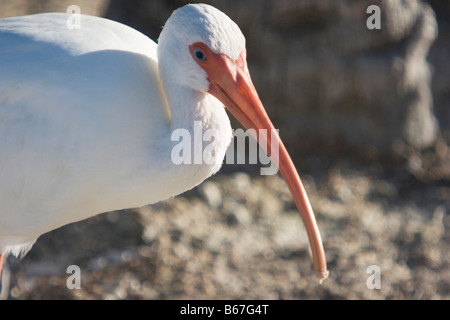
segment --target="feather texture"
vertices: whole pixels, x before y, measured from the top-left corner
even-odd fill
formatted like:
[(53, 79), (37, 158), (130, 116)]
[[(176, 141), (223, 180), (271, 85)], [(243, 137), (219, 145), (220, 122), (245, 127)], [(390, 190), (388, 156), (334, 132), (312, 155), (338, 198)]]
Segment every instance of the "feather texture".
[[(11, 252), (18, 254), (29, 249), (39, 235), (66, 224), (84, 219), (102, 212), (137, 207), (163, 200), (192, 188), (217, 171), (220, 167), (231, 137), (230, 123), (222, 104), (207, 92), (206, 74), (193, 61), (188, 61), (189, 51), (185, 45), (200, 40), (210, 45), (213, 50), (235, 57), (245, 44), (242, 34), (234, 23), (220, 11), (204, 5), (192, 5), (177, 10), (167, 22), (159, 40), (159, 45), (137, 31), (124, 25), (101, 18), (81, 15), (81, 29), (68, 29), (65, 24), (69, 16), (65, 14), (49, 13), (0, 20), (0, 154), (0, 254)], [(209, 129), (216, 130), (217, 136), (213, 143), (216, 157), (212, 163), (195, 165), (175, 165), (171, 159), (171, 151), (178, 142), (171, 140), (171, 133), (180, 127), (193, 132), (196, 121), (201, 123), (202, 133)], [(216, 38), (230, 32), (236, 36), (233, 41)], [(173, 117), (168, 121), (167, 104)]]

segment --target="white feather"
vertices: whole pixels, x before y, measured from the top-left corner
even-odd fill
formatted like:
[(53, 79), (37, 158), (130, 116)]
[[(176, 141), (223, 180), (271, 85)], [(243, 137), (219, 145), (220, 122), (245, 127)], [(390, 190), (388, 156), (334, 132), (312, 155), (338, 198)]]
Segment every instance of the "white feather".
[[(219, 169), (232, 135), (229, 120), (221, 103), (206, 92), (206, 75), (189, 57), (188, 44), (201, 40), (214, 50), (235, 59), (246, 43), (239, 29), (231, 20), (218, 10), (206, 5), (189, 5), (175, 11), (164, 27), (158, 45), (138, 31), (121, 24), (97, 17), (81, 16), (81, 29), (69, 29), (65, 26), (69, 15), (52, 13), (4, 19), (0, 21), (0, 253), (12, 252), (16, 254), (28, 250), (38, 236), (60, 226), (87, 218), (102, 212), (141, 206), (163, 200), (192, 188)], [(171, 133), (178, 128), (184, 128), (192, 132), (194, 121), (201, 121), (203, 132), (209, 129), (217, 130), (221, 138), (214, 141), (216, 158), (212, 164), (190, 165), (175, 165), (171, 160), (171, 150), (177, 142), (171, 141)], [(172, 116), (171, 125), (167, 120), (167, 102)], [(157, 49), (161, 64), (158, 66)]]

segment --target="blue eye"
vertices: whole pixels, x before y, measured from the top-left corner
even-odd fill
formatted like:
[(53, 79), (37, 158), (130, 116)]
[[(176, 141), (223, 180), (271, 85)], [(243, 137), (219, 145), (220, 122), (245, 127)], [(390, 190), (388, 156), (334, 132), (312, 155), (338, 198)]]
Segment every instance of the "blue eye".
[(206, 61), (206, 56), (204, 52), (200, 49), (196, 48), (198, 49), (194, 49), (193, 54), (193, 55), (195, 58), (197, 60), (201, 62), (204, 61)]

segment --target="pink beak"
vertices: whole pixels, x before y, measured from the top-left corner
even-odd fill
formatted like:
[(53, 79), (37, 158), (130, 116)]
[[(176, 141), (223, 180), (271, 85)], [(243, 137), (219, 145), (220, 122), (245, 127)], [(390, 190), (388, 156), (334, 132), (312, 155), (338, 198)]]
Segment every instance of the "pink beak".
[[(246, 49), (242, 52), (237, 61), (233, 61), (226, 56), (214, 53), (204, 43), (195, 43), (190, 46), (191, 53), (194, 54), (194, 50), (199, 49), (205, 53), (206, 59), (202, 61), (195, 60), (206, 71), (210, 84), (208, 92), (213, 95), (224, 104), (227, 109), (248, 129), (255, 129), (257, 132), (262, 129), (266, 129), (268, 133), (266, 140), (263, 135), (255, 136), (259, 144), (268, 154), (273, 162), (277, 164), (294, 198), (307, 232), (310, 244), (315, 271), (321, 282), (328, 277), (328, 273), (325, 255), (321, 238), (314, 213), (303, 185), (295, 167), (283, 143), (278, 135), (259, 98), (255, 88), (251, 80), (246, 61)], [(278, 154), (269, 154), (273, 143), (278, 144)], [(275, 134), (275, 141), (271, 141), (271, 133), (273, 129)]]

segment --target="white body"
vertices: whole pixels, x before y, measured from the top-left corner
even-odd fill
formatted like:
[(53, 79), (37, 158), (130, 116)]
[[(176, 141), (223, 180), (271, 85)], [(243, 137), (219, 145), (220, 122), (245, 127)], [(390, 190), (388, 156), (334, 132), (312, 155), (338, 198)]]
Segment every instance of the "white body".
[[(160, 80), (170, 70), (158, 71), (157, 46), (155, 42), (133, 29), (118, 23), (97, 17), (81, 16), (81, 29), (67, 29), (66, 22), (69, 16), (65, 14), (41, 14), (0, 20), (0, 254), (25, 252), (38, 236), (60, 226), (112, 210), (137, 207), (163, 200), (192, 188), (219, 169), (227, 147), (231, 140), (231, 128), (223, 105), (211, 95)], [(171, 141), (172, 130), (179, 128), (191, 130), (195, 120), (203, 122), (203, 131), (213, 128), (224, 138), (215, 140), (216, 160), (210, 165), (175, 165), (171, 160), (171, 149), (179, 142)]]

